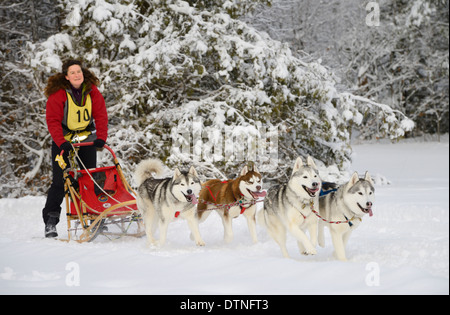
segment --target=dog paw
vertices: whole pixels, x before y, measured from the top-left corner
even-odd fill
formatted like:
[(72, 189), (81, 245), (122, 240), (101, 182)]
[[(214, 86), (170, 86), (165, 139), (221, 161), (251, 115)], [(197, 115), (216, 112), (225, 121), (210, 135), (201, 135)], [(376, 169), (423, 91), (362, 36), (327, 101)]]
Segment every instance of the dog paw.
[(204, 241), (202, 239), (201, 241), (197, 241), (196, 244), (198, 246), (205, 246), (206, 245)]
[(307, 255), (316, 255), (317, 253), (316, 249), (312, 248), (313, 249), (306, 250), (301, 253), (306, 256)]
[(158, 243), (156, 242), (147, 242), (146, 245), (147, 248), (152, 250), (156, 250), (160, 249), (160, 247)]
[(150, 239), (151, 238), (147, 238), (146, 245), (147, 247), (152, 248), (157, 246), (158, 245), (158, 241), (152, 238)]

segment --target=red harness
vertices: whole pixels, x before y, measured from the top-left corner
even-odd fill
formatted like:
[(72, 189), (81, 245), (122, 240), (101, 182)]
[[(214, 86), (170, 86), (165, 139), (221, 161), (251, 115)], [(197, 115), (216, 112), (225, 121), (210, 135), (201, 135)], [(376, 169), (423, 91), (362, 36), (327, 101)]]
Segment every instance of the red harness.
[[(210, 187), (209, 186), (205, 186), (208, 190), (209, 191), (211, 196), (214, 200), (216, 203), (217, 201), (217, 196), (219, 193), (219, 191), (215, 197), (212, 192)], [(229, 182), (228, 181), (223, 181), (220, 183), (224, 184)]]
[[(219, 191), (216, 196), (214, 196), (212, 191), (210, 187), (209, 186), (205, 186), (208, 190), (211, 196), (214, 200), (215, 203), (217, 203), (217, 197), (219, 193)], [(241, 213), (242, 215), (245, 211), (247, 209), (240, 204), (239, 205), (241, 209), (240, 215)], [(220, 183), (224, 184), (229, 182), (228, 181), (223, 181)], [(243, 196), (242, 192), (241, 195)]]

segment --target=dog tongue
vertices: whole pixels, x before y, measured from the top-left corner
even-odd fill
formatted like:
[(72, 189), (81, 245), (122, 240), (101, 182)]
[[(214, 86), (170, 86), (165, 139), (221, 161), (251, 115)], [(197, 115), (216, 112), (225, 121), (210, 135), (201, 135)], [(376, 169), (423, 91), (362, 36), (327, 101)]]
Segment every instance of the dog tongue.
[(371, 208), (367, 209), (369, 210), (369, 216), (372, 217), (373, 215), (372, 209)]
[(261, 190), (263, 191), (252, 192), (252, 195), (256, 198), (263, 198), (265, 197), (267, 192), (265, 190)]
[(195, 205), (196, 204), (198, 204), (198, 201), (196, 196), (194, 195), (196, 194), (192, 194), (191, 196), (190, 194), (191, 200), (192, 198), (191, 203)]

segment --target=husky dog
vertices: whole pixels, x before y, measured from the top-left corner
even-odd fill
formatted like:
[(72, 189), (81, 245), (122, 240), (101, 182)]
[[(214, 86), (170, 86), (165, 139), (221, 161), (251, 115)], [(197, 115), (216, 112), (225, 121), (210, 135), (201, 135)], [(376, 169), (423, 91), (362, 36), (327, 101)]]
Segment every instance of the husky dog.
[(139, 163), (135, 172), (135, 178), (138, 185), (137, 202), (137, 206), (143, 217), (147, 238), (149, 244), (158, 244), (154, 238), (154, 233), (158, 224), (159, 228), (159, 245), (163, 245), (166, 239), (168, 224), (177, 217), (186, 219), (191, 231), (197, 245), (204, 246), (205, 244), (200, 235), (198, 227), (198, 219), (196, 211), (196, 206), (198, 202), (197, 197), (201, 189), (201, 184), (194, 166), (190, 168), (189, 172), (181, 172), (177, 167), (172, 178), (155, 179), (152, 174), (161, 175), (163, 168), (162, 164), (159, 160), (149, 159)]
[(365, 173), (364, 179), (360, 179), (356, 171), (352, 176), (349, 182), (339, 187), (336, 191), (320, 197), (319, 211), (321, 218), (319, 222), (319, 245), (323, 248), (325, 244), (324, 237), (324, 227), (327, 226), (330, 230), (331, 236), (335, 251), (336, 258), (343, 261), (346, 261), (345, 247), (353, 230), (357, 228), (362, 221), (362, 217), (366, 214), (373, 215), (372, 208), (374, 201), (374, 184), (368, 172)]
[[(318, 203), (321, 186), (321, 180), (319, 176), (317, 168), (312, 158), (308, 156), (306, 165), (303, 164), (302, 160), (299, 156), (294, 165), (291, 177), (289, 181), (282, 185), (271, 187), (265, 200), (263, 210), (258, 213), (258, 222), (265, 226), (270, 236), (277, 242), (285, 258), (290, 258), (286, 246), (286, 231), (289, 231), (297, 240), (300, 252), (305, 255), (313, 255), (317, 253), (315, 248), (317, 244), (317, 216), (311, 212)], [(306, 228), (310, 236), (310, 240), (305, 233)]]
[(246, 219), (253, 242), (257, 243), (256, 226), (256, 218), (255, 220), (256, 208), (255, 203), (257, 199), (265, 197), (266, 193), (262, 188), (262, 177), (255, 165), (249, 166), (245, 166), (242, 170), (239, 177), (233, 180), (224, 181), (217, 179), (209, 180), (204, 184), (199, 197), (200, 201), (198, 207), (198, 214), (201, 221), (205, 220), (209, 215), (211, 211), (206, 210), (216, 210), (220, 216), (222, 220), (224, 228), (224, 239), (226, 243), (230, 243), (233, 238), (232, 223), (232, 219), (237, 217), (242, 213)]

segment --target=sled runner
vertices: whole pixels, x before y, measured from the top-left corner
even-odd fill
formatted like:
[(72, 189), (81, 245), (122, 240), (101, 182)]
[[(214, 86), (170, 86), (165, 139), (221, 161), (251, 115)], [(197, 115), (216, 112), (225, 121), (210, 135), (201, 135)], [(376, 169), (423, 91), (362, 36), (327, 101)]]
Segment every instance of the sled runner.
[(71, 159), (71, 167), (67, 167), (62, 157), (63, 150), (57, 160), (63, 170), (65, 185), (65, 195), (67, 214), (68, 241), (74, 239), (79, 242), (93, 241), (100, 234), (109, 237), (133, 236), (138, 238), (146, 234), (136, 204), (135, 193), (124, 177), (121, 167), (115, 154), (109, 146), (105, 145), (105, 149), (110, 152), (114, 160), (114, 165), (92, 169), (86, 169), (83, 164), (82, 170), (76, 167), (75, 159), (77, 155), (78, 148), (82, 146), (92, 146), (93, 142), (73, 143), (74, 150)]

